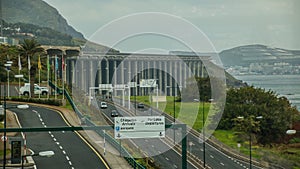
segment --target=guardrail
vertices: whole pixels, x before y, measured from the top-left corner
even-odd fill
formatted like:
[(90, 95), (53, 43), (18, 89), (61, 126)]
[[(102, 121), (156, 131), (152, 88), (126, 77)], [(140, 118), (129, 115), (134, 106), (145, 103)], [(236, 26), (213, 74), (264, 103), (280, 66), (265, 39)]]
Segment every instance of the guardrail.
[[(136, 169), (146, 169), (146, 167), (136, 161), (126, 149), (121, 145), (115, 139), (109, 135), (104, 133), (104, 131), (95, 130), (101, 137), (105, 137), (108, 142), (115, 148), (120, 150), (120, 154), (124, 156), (124, 158), (128, 163), (129, 164)], [(70, 104), (71, 104), (72, 108), (79, 117), (81, 119), (85, 117), (85, 123), (87, 126), (97, 126), (89, 119), (88, 119), (82, 114), (73, 101), (73, 100), (70, 95), (65, 89), (64, 91), (63, 91), (66, 97)], [(52, 88), (57, 90), (57, 92), (62, 90), (54, 85), (50, 80), (49, 82), (49, 86)]]

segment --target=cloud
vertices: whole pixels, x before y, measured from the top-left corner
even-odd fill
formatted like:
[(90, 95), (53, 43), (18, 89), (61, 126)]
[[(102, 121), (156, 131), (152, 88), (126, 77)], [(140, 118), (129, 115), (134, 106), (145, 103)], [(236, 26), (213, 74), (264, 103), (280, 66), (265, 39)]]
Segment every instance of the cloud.
[[(171, 1), (163, 0), (159, 1), (153, 0), (84, 0), (86, 1), (78, 0), (44, 0), (53, 6), (58, 9), (61, 14), (67, 19), (70, 24), (80, 31), (87, 37), (91, 35), (102, 26), (113, 20), (123, 16), (139, 12), (160, 12), (169, 13), (184, 18), (188, 20), (197, 26), (207, 34), (215, 44), (218, 50), (220, 50), (241, 44), (256, 42), (272, 43), (276, 40), (281, 38), (284, 40), (277, 42), (279, 47), (283, 46), (300, 49), (299, 42), (295, 39), (300, 37), (296, 31), (300, 26), (298, 19), (300, 15), (299, 9), (300, 5), (299, 1), (295, 0), (250, 0), (246, 1), (236, 0), (184, 0), (175, 0)], [(272, 38), (274, 34), (276, 39)]]

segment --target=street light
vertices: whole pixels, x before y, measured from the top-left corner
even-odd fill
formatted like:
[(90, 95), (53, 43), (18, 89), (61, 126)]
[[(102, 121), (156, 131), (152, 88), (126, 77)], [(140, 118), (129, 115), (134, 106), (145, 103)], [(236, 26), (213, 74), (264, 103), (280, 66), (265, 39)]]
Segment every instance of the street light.
[(10, 88), (9, 81), (9, 76), (10, 68), (13, 62), (11, 61), (7, 61), (6, 64), (3, 65), (6, 67), (7, 73), (7, 79), (8, 87), (7, 92), (7, 96), (10, 97), (10, 90), (9, 92)]
[(52, 157), (55, 153), (52, 151), (43, 151), (41, 152), (32, 154), (24, 155), (22, 157), (21, 164), (21, 168), (23, 169), (24, 167), (24, 158), (29, 156), (33, 156), (48, 157)]
[[(249, 123), (250, 127), (249, 140), (249, 153), (250, 151), (249, 159), (250, 157), (249, 162), (249, 168), (252, 169), (252, 138), (251, 133), (252, 135), (252, 131), (251, 120), (250, 122), (251, 118), (250, 117)], [(258, 117), (254, 117), (257, 119), (263, 119), (263, 116), (256, 116)], [(239, 116), (236, 118), (240, 119), (244, 119), (244, 117), (243, 116)]]
[[(176, 101), (175, 96), (175, 88), (177, 87), (171, 86), (166, 86), (166, 88), (168, 88), (172, 89), (172, 92), (174, 96), (173, 99), (173, 122), (175, 126), (176, 121), (175, 112), (176, 112), (176, 108), (175, 101)], [(174, 130), (174, 145), (175, 143), (175, 128)]]
[(175, 97), (175, 88), (177, 87), (171, 86), (166, 86), (166, 88), (168, 88), (172, 89), (172, 92), (174, 96), (173, 97), (173, 121), (175, 125), (176, 120), (174, 119), (176, 119), (175, 116), (176, 107), (175, 106), (175, 100), (176, 102)]
[[(3, 127), (5, 131), (4, 130), (3, 137), (3, 145), (4, 143), (3, 148), (4, 150), (3, 151), (4, 155), (3, 153), (3, 169), (5, 169), (6, 165), (6, 145), (7, 141), (6, 130), (6, 122), (7, 124), (6, 119), (6, 89), (4, 84), (4, 108), (3, 106), (4, 113), (3, 111), (4, 117), (4, 122)], [(7, 82), (8, 84), (8, 96), (9, 96), (9, 75), (10, 67), (12, 63), (12, 61), (7, 61), (7, 63), (3, 65), (7, 67), (7, 72), (8, 74), (7, 73), (8, 78), (7, 76), (8, 82)]]
[(205, 149), (205, 128), (204, 123), (205, 125), (205, 120), (204, 105), (204, 99), (203, 97), (202, 104), (202, 124), (203, 138), (203, 168), (207, 167), (206, 166)]

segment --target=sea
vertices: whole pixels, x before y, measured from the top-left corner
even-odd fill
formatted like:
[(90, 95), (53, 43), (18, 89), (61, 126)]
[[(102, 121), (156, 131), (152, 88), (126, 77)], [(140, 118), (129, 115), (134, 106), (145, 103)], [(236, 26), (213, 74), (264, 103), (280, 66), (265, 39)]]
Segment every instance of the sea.
[(265, 90), (269, 90), (269, 89), (276, 92), (279, 96), (283, 96), (289, 99), (290, 102), (294, 107), (295, 105), (300, 112), (300, 75), (235, 75), (234, 77), (245, 82), (249, 85), (252, 85), (256, 87), (264, 88)]

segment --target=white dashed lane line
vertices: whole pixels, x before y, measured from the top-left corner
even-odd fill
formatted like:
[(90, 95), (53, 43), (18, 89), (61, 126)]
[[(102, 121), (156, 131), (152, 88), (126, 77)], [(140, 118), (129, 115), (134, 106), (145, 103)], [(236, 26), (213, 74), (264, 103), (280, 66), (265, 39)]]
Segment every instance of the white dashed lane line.
[[(58, 148), (61, 149), (63, 154), (64, 154), (71, 168), (71, 169), (75, 169), (73, 166), (73, 165), (69, 157), (68, 157), (66, 152), (60, 144), (52, 133), (53, 132), (48, 131), (50, 132), (48, 132), (51, 137), (55, 143), (56, 144), (60, 147)], [(33, 110), (31, 110), (35, 113), (36, 113), (39, 118), (40, 121), (42, 125), (46, 128), (47, 126), (43, 120), (41, 116), (37, 111)], [(65, 133), (65, 131), (62, 131), (62, 133)]]

